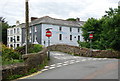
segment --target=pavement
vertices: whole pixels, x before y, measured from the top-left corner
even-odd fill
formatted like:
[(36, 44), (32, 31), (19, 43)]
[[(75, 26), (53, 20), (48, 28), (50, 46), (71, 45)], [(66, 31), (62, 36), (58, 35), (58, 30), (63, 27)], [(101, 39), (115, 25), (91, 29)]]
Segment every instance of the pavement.
[(75, 56), (65, 53), (54, 51), (53, 50), (50, 54), (50, 58), (51, 60), (49, 62), (48, 66), (44, 66), (46, 67), (40, 71), (38, 71), (38, 72), (28, 76), (20, 78), (18, 81), (23, 81), (25, 79), (118, 79), (118, 60), (116, 59), (101, 58), (97, 58), (85, 57)]

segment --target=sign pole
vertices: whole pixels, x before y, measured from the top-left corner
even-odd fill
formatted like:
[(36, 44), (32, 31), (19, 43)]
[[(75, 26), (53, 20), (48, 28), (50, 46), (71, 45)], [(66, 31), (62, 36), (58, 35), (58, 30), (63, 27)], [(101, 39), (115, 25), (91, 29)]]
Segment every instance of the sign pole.
[(92, 44), (93, 34), (89, 34), (90, 42), (90, 56), (92, 56)]
[(47, 29), (45, 30), (47, 30), (46, 35), (48, 38), (48, 60), (50, 60), (50, 51), (49, 47), (50, 45), (50, 37), (52, 36), (52, 32)]
[[(48, 60), (50, 60), (50, 49), (48, 48)], [(48, 47), (50, 46), (50, 37), (48, 37)]]
[(92, 39), (90, 39), (90, 56), (92, 56)]

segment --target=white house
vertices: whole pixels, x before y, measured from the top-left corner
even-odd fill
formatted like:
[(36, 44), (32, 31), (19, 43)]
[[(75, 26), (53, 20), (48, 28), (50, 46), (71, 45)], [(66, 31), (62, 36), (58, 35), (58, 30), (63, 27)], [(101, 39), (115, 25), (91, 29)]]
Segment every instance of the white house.
[(7, 31), (7, 46), (10, 47), (16, 48), (17, 47), (22, 46), (22, 39), (21, 41), (22, 37), (22, 26), (23, 24), (19, 25), (14, 26), (16, 27), (8, 28)]
[[(84, 23), (84, 21), (80, 21), (78, 18), (77, 21), (70, 21), (59, 19), (52, 18), (48, 16), (45, 16), (34, 20), (30, 22), (29, 31), (29, 40), (30, 38), (29, 42), (33, 44), (40, 44), (46, 46), (44, 47), (48, 46), (48, 37), (46, 37), (46, 29), (51, 28), (51, 30), (50, 30), (52, 33), (52, 37), (50, 37), (50, 45), (57, 44), (66, 44), (71, 45), (78, 46), (77, 40), (78, 41), (84, 41), (82, 35), (81, 27)], [(25, 24), (21, 24), (23, 25), (19, 25), (15, 27), (11, 28), (8, 29), (8, 39), (9, 37), (12, 41), (11, 36), (14, 40), (14, 36), (17, 41), (15, 42), (11, 41), (11, 43), (9, 39), (8, 46), (11, 47), (10, 45), (13, 45), (16, 49), (16, 47), (25, 45), (26, 41), (25, 40), (26, 33), (25, 35)], [(17, 32), (15, 32), (15, 28), (17, 30), (18, 27), (20, 29), (20, 33), (18, 35)], [(11, 34), (9, 34), (9, 30), (10, 32), (11, 30), (15, 33)], [(19, 36), (19, 41), (17, 40), (17, 36)]]

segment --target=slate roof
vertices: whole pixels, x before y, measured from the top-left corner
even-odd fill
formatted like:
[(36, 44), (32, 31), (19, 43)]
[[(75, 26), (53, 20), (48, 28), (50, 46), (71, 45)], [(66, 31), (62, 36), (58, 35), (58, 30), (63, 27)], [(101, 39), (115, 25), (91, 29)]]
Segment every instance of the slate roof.
[(48, 16), (44, 16), (44, 17), (39, 18), (31, 22), (30, 21), (30, 25), (41, 24), (41, 23), (44, 24), (52, 24), (57, 25), (66, 26), (77, 27), (81, 27), (84, 23), (84, 21), (70, 21), (59, 19), (52, 18)]
[[(63, 26), (76, 27), (80, 27), (86, 22), (82, 21), (70, 21), (59, 19), (52, 18), (48, 16), (45, 16), (34, 20), (29, 23), (30, 27), (31, 26), (38, 24), (47, 24), (58, 25)], [(22, 26), (24, 29), (25, 25), (24, 23), (18, 26)]]

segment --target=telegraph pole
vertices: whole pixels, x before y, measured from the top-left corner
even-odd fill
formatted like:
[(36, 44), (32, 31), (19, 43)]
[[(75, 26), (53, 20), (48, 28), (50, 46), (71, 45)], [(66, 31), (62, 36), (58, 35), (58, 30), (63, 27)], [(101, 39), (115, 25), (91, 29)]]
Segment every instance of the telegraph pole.
[(29, 39), (29, 7), (28, 0), (25, 0), (25, 8), (26, 12), (25, 10), (26, 18), (25, 19), (26, 23), (25, 25), (26, 27), (26, 55), (28, 53), (28, 49)]

